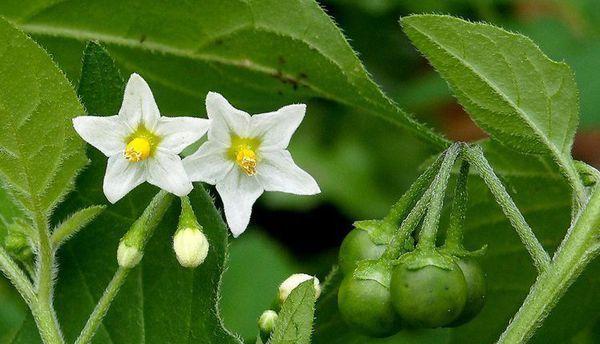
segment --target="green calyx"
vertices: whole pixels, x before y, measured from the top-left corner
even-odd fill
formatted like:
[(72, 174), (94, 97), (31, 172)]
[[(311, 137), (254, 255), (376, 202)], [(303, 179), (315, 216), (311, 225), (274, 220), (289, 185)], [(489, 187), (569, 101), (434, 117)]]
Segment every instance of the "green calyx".
[(189, 199), (187, 196), (179, 198), (181, 199), (181, 213), (179, 219), (177, 231), (178, 232), (185, 229), (195, 229), (201, 231), (204, 229), (199, 223), (194, 212)]
[(434, 266), (446, 270), (452, 270), (456, 266), (451, 257), (442, 253), (435, 249), (422, 249), (418, 248), (414, 251), (403, 255), (396, 261), (394, 265), (404, 265), (409, 270), (418, 270), (428, 266)]

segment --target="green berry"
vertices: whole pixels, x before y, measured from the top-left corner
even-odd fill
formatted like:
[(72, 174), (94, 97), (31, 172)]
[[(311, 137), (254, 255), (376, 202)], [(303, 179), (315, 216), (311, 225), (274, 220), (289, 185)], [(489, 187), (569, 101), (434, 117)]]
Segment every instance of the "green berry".
[(389, 289), (384, 286), (375, 280), (357, 279), (353, 275), (348, 275), (343, 279), (338, 292), (338, 307), (344, 321), (353, 329), (360, 333), (373, 337), (387, 337), (397, 333), (400, 329), (400, 318), (395, 314), (392, 304)]
[(372, 241), (367, 231), (360, 229), (353, 229), (344, 239), (341, 245), (339, 255), (339, 264), (342, 271), (346, 276), (352, 273), (356, 267), (358, 262), (367, 259), (372, 260), (380, 258), (386, 248), (386, 245), (378, 245)]
[(482, 309), (485, 303), (486, 291), (486, 280), (484, 271), (476, 260), (472, 258), (466, 257), (464, 258), (457, 258), (455, 261), (462, 271), (467, 285), (467, 297), (465, 306), (462, 312), (457, 319), (452, 322), (451, 326), (458, 326), (467, 323), (477, 316)]
[[(392, 274), (390, 289), (392, 302), (394, 308), (405, 322), (415, 327), (428, 328), (435, 328), (445, 326), (457, 319), (465, 306), (467, 295), (467, 285), (460, 267), (449, 260), (449, 268), (432, 263), (440, 258), (434, 254), (421, 254), (409, 264), (402, 263), (394, 267)], [(411, 253), (406, 256), (415, 255)]]

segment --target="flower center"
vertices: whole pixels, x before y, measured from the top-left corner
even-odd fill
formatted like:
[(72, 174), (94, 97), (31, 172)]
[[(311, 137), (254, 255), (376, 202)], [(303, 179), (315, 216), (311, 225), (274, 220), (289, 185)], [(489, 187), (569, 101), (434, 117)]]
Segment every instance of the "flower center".
[(127, 145), (125, 150), (124, 155), (127, 160), (131, 162), (137, 162), (142, 161), (146, 159), (150, 156), (151, 149), (151, 145), (149, 140), (143, 137), (136, 137), (131, 140)]
[(232, 160), (243, 170), (246, 175), (251, 176), (256, 175), (256, 168), (260, 158), (258, 150), (261, 143), (259, 138), (240, 137), (232, 134), (231, 139), (231, 145), (228, 150), (228, 157)]
[(238, 147), (237, 152), (235, 159), (236, 162), (242, 169), (247, 175), (251, 176), (256, 174), (257, 157), (256, 154), (249, 145), (243, 145)]

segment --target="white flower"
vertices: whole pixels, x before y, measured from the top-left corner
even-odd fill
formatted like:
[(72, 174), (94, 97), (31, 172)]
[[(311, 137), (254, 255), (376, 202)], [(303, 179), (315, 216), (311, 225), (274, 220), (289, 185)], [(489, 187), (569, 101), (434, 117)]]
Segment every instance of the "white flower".
[(293, 134), (303, 119), (306, 107), (302, 104), (286, 106), (276, 111), (252, 116), (245, 112), (235, 108), (219, 93), (209, 92), (206, 99), (206, 108), (211, 123), (208, 133), (208, 141), (203, 144), (196, 153), (184, 159), (184, 166), (191, 180), (215, 184), (224, 204), (225, 215), (232, 233), (236, 237), (243, 233), (249, 222), (253, 204), (264, 191), (277, 191), (303, 195), (318, 194), (320, 190), (315, 180), (295, 164), (290, 154), (286, 149)]
[(81, 116), (73, 119), (74, 127), (78, 134), (87, 142), (98, 149), (109, 158), (103, 185), (105, 195), (111, 203), (115, 203), (135, 187), (146, 181), (178, 196), (187, 195), (193, 188), (185, 172), (181, 159), (178, 155), (181, 151), (204, 135), (209, 128), (209, 120), (189, 117), (161, 117), (152, 93), (146, 82), (138, 74), (132, 74), (126, 86), (122, 105), (118, 115), (109, 117)]
[(279, 299), (282, 305), (294, 289), (304, 282), (313, 279), (314, 287), (317, 299), (319, 297), (321, 292), (320, 281), (316, 277), (306, 274), (301, 273), (297, 273), (292, 275), (285, 280), (279, 287)]

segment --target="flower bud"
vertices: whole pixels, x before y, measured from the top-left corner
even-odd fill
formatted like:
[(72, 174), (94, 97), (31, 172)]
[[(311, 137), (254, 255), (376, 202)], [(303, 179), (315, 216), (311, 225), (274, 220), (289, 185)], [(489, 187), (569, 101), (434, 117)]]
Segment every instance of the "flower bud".
[(282, 304), (296, 287), (302, 283), (308, 280), (313, 279), (316, 296), (318, 298), (321, 291), (319, 279), (315, 277), (307, 274), (300, 273), (298, 274), (293, 274), (282, 283), (279, 288), (279, 299)]
[(268, 336), (274, 331), (277, 319), (278, 319), (278, 315), (275, 311), (271, 310), (267, 310), (263, 312), (258, 321), (258, 325), (261, 332), (263, 335)]
[(118, 248), (117, 253), (117, 258), (119, 266), (130, 269), (138, 265), (144, 254), (137, 248), (133, 246), (129, 246), (123, 241), (121, 241)]
[(143, 256), (143, 252), (147, 242), (154, 232), (171, 203), (172, 197), (168, 192), (161, 190), (152, 200), (138, 219), (133, 223), (131, 227), (121, 240), (117, 252), (117, 260), (120, 267), (130, 269), (138, 265)]
[(177, 230), (174, 237), (173, 244), (177, 259), (182, 267), (194, 268), (202, 264), (207, 256), (209, 248), (209, 243), (206, 237), (202, 231), (202, 227), (198, 222), (191, 205), (189, 198), (186, 196), (181, 198), (181, 207), (182, 209)]
[(177, 259), (183, 267), (194, 268), (202, 264), (207, 256), (209, 248), (209, 244), (204, 234), (199, 230), (195, 228), (183, 228), (185, 229), (178, 230), (174, 237), (173, 244)]
[(7, 233), (4, 239), (3, 245), (12, 257), (22, 262), (26, 262), (31, 260), (33, 256), (33, 253), (28, 239), (31, 228), (22, 220), (18, 219), (17, 221), (7, 226)]

